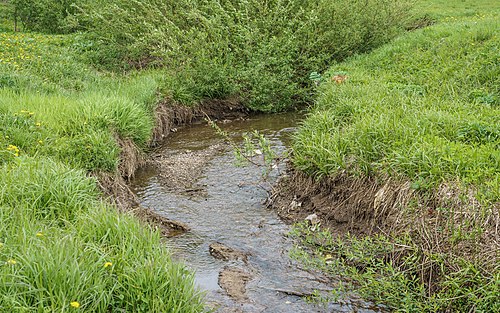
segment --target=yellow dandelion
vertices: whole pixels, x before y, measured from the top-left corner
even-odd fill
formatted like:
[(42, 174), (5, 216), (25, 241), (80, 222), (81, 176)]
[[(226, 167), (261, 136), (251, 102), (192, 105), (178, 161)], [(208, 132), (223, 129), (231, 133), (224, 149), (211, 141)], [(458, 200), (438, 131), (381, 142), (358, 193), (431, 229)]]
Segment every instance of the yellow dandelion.
[(38, 141), (39, 144), (43, 144), (43, 141), (41, 140)]
[(16, 263), (18, 262), (13, 259), (9, 259), (6, 263), (10, 265), (13, 265), (18, 264)]
[(80, 307), (80, 303), (76, 301), (74, 301), (70, 303), (70, 306), (74, 308), (78, 308)]
[(13, 145), (8, 145), (7, 149), (8, 151), (12, 151), (16, 153), (20, 152), (19, 151), (19, 148), (17, 146)]
[(109, 267), (113, 265), (111, 262), (107, 262), (104, 264), (104, 268), (105, 268)]
[(41, 232), (37, 232), (36, 235), (38, 237), (42, 237), (45, 235)]
[(38, 121), (35, 125), (38, 127), (42, 126), (41, 125), (40, 121), (39, 123)]

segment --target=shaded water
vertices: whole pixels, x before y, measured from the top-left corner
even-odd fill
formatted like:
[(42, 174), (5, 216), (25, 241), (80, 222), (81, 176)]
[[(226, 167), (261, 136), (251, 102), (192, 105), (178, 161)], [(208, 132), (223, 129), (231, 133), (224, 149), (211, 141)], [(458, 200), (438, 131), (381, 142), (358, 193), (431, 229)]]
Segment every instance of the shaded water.
[[(210, 157), (201, 174), (190, 188), (203, 191), (193, 194), (166, 183), (154, 169), (145, 169), (138, 172), (133, 188), (140, 200), (141, 205), (169, 218), (186, 223), (192, 230), (167, 240), (177, 260), (181, 260), (196, 273), (195, 280), (200, 289), (206, 292), (207, 303), (218, 312), (374, 312), (367, 305), (355, 304), (310, 304), (297, 295), (311, 293), (316, 289), (324, 292), (331, 289), (326, 278), (306, 270), (289, 258), (288, 253), (293, 244), (286, 234), (290, 229), (278, 217), (276, 213), (261, 204), (268, 195), (261, 180), (262, 169), (252, 166), (236, 166), (233, 154), (226, 146)], [(255, 117), (244, 121), (236, 121), (219, 125), (237, 140), (243, 132), (258, 130), (272, 141), (273, 148), (284, 152), (287, 139), (297, 123), (297, 117), (291, 114)], [(224, 141), (206, 124), (197, 124), (182, 129), (171, 135), (158, 153), (163, 156), (174, 157), (193, 151), (203, 151)], [(247, 299), (239, 301), (230, 298), (218, 283), (219, 272), (227, 266), (238, 267), (249, 273), (251, 278), (246, 287)], [(217, 260), (209, 254), (209, 245), (218, 242), (248, 254), (248, 262)], [(183, 161), (179, 157), (179, 167)]]

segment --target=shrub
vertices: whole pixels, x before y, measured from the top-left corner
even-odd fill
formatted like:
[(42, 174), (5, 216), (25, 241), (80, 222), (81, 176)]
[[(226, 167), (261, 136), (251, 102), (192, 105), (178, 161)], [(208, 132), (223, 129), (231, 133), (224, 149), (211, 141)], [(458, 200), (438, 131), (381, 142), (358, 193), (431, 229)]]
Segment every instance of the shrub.
[(174, 86), (173, 95), (179, 95), (179, 100), (194, 101), (205, 98), (221, 98), (238, 93), (250, 108), (265, 111), (278, 111), (309, 100), (312, 87), (308, 79), (310, 71), (324, 71), (333, 60), (340, 60), (351, 55), (368, 51), (394, 37), (404, 26), (407, 16), (408, 1), (403, 0), (390, 2), (381, 0), (365, 1), (287, 0), (263, 1), (203, 1), (113, 0), (81, 3), (75, 14), (75, 19), (87, 32), (78, 45), (91, 62), (109, 69), (124, 69), (149, 66), (165, 66), (178, 81)]

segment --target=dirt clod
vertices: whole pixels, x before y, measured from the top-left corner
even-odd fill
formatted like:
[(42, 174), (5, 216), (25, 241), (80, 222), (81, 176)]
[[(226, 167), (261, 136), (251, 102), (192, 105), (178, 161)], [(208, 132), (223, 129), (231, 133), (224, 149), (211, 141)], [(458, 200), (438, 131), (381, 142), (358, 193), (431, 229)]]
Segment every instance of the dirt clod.
[(233, 260), (243, 260), (241, 261), (247, 262), (247, 256), (248, 254), (234, 249), (224, 245), (224, 244), (217, 242), (216, 243), (212, 243), (209, 247), (209, 251), (210, 253), (214, 258), (226, 261)]
[(172, 237), (183, 233), (189, 230), (189, 226), (184, 223), (177, 221), (172, 220), (162, 216), (149, 209), (141, 207), (137, 207), (131, 212), (135, 215), (141, 219), (159, 230), (163, 236), (168, 237)]
[(247, 299), (246, 290), (246, 285), (251, 278), (250, 274), (239, 268), (233, 267), (226, 267), (219, 273), (218, 282), (220, 287), (225, 290), (228, 295), (237, 301), (243, 301)]

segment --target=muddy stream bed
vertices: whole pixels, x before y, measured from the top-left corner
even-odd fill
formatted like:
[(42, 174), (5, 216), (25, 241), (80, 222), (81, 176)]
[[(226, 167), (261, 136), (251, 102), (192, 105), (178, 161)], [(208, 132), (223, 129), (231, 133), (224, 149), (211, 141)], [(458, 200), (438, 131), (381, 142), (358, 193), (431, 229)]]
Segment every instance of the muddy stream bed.
[[(342, 303), (312, 303), (305, 298), (315, 293), (326, 294), (332, 289), (330, 278), (304, 268), (288, 256), (293, 243), (286, 235), (290, 228), (282, 222), (274, 211), (263, 204), (271, 183), (262, 181), (262, 169), (252, 165), (238, 166), (230, 146), (204, 122), (185, 127), (170, 135), (161, 148), (154, 152), (150, 164), (137, 172), (131, 188), (138, 197), (140, 205), (168, 218), (185, 224), (188, 229), (166, 239), (175, 259), (184, 262), (195, 274), (195, 281), (199, 289), (205, 293), (207, 308), (220, 312), (379, 312), (368, 304), (355, 300)], [(260, 116), (218, 124), (237, 142), (243, 133), (257, 130), (266, 136), (277, 151), (285, 152), (287, 141), (298, 122), (298, 115), (288, 114)], [(278, 176), (280, 169), (274, 169), (270, 177), (271, 182)]]

